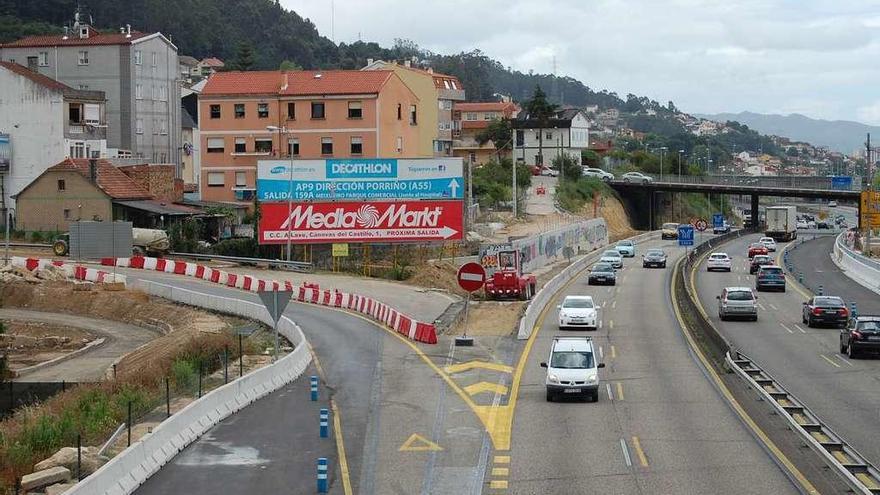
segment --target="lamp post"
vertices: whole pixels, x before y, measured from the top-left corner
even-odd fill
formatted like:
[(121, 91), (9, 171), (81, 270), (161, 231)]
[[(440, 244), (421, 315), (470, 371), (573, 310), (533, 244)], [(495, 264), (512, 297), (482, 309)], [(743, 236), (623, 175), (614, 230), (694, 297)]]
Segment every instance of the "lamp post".
[(5, 254), (4, 259), (6, 263), (9, 263), (9, 258), (10, 230), (10, 226), (12, 215), (10, 211), (15, 212), (14, 208), (6, 208), (5, 211), (6, 216), (5, 221)]
[[(288, 149), (289, 166), (288, 167), (289, 174), (288, 187), (288, 214), (287, 219), (286, 256), (286, 261), (291, 261), (292, 257), (291, 233), (292, 197), (293, 167), (293, 156), (290, 149)], [(281, 148), (282, 146), (281, 139), (282, 134), (289, 135), (289, 131), (286, 127), (268, 126), (265, 128), (271, 132), (277, 131), (279, 136), (279, 159), (281, 155)]]
[(663, 147), (660, 147), (660, 180), (662, 183), (663, 179), (663, 162), (664, 152), (669, 149), (665, 146), (661, 146)]

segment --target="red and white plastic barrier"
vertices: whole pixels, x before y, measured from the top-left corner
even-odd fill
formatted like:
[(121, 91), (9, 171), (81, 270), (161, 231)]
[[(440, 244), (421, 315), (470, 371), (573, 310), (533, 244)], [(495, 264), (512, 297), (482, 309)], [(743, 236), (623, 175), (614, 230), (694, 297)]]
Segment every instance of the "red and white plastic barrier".
[(260, 279), (247, 275), (234, 274), (189, 262), (143, 257), (130, 258), (105, 258), (100, 261), (103, 266), (125, 267), (185, 275), (229, 287), (253, 292), (267, 290), (286, 290), (294, 292), (294, 301), (351, 310), (370, 317), (412, 340), (428, 344), (436, 344), (437, 340), (435, 324), (418, 321), (377, 300), (357, 294), (346, 293), (336, 290), (322, 290), (318, 284), (305, 282), (301, 287), (295, 288), (291, 282)]
[(32, 272), (50, 265), (56, 266), (63, 270), (66, 276), (76, 280), (93, 282), (97, 283), (110, 282), (120, 282), (124, 284), (126, 281), (125, 276), (117, 274), (115, 276), (111, 273), (101, 270), (80, 265), (65, 263), (61, 261), (42, 259), (18, 257), (11, 257), (12, 266), (20, 267)]

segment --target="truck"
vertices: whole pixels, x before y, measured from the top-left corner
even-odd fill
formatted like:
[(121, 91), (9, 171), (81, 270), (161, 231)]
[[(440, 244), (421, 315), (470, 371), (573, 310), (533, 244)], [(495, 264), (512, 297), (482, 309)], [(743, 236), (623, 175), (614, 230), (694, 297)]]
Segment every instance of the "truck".
[(487, 272), (487, 279), (484, 286), (485, 294), (488, 300), (511, 299), (530, 300), (536, 292), (536, 276), (522, 273), (522, 262), (520, 254), (516, 249), (509, 245), (495, 245), (487, 249), (483, 249), (481, 253), (481, 263)]
[(773, 206), (766, 208), (766, 226), (765, 235), (772, 238), (777, 241), (790, 241), (797, 238), (797, 212), (795, 206)]
[[(170, 242), (168, 234), (164, 230), (154, 229), (132, 228), (132, 255), (137, 256), (147, 255), (160, 257), (166, 254), (170, 251)], [(69, 254), (70, 234), (66, 233), (57, 237), (53, 242), (52, 247), (53, 251), (56, 256), (66, 256)]]

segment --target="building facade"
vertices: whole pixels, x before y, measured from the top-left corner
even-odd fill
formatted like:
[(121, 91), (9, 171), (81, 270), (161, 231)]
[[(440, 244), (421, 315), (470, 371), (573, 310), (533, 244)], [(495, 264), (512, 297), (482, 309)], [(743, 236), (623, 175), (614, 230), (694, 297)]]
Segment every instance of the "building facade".
[(555, 158), (566, 155), (581, 163), (581, 155), (582, 151), (589, 149), (589, 121), (583, 111), (576, 109), (565, 109), (560, 111), (552, 118), (543, 124), (532, 118), (526, 113), (522, 112), (513, 120), (514, 136), (513, 156), (516, 161), (530, 165), (540, 165), (549, 166)]
[[(483, 103), (458, 103), (454, 104), (453, 156), (462, 157), (467, 162), (477, 165), (481, 165), (489, 161), (497, 156), (495, 143), (490, 140), (481, 144), (478, 139), (478, 135), (489, 127), (491, 121), (516, 118), (520, 110), (513, 102), (487, 102)], [(510, 156), (509, 150), (504, 156)], [(510, 139), (514, 139), (511, 134)]]
[(65, 34), (32, 36), (0, 45), (0, 60), (17, 62), (76, 89), (103, 91), (107, 99), (106, 118), (108, 123), (107, 140), (111, 156), (128, 155), (165, 163), (179, 163), (180, 141), (179, 67), (177, 49), (162, 33), (146, 34), (123, 28), (118, 32), (102, 33), (78, 19)]
[(310, 159), (375, 157), (392, 158), (411, 158), (433, 156), (418, 145), (428, 125), (422, 117), (423, 105), (411, 89), (392, 71), (335, 71), (284, 71), (220, 72), (211, 76), (200, 95), (198, 117), (201, 157), (200, 195), (202, 200), (228, 202), (252, 205), (256, 187), (256, 170), (258, 160), (271, 158)]

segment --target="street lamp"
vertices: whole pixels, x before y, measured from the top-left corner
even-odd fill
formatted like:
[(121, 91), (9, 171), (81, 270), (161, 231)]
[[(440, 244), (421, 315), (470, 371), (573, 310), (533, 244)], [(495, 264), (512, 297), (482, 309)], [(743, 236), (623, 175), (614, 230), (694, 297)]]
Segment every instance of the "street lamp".
[(660, 147), (660, 181), (663, 181), (663, 160), (664, 152), (669, 149), (665, 146), (661, 146), (663, 147)]
[(13, 208), (6, 208), (5, 211), (6, 216), (5, 221), (5, 255), (4, 259), (6, 263), (9, 263), (10, 231), (10, 227), (11, 219), (14, 215), (10, 211), (14, 212), (16, 210)]
[[(289, 149), (288, 151), (288, 155), (290, 163), (288, 169), (289, 173), (288, 190), (288, 206), (287, 227), (286, 250), (286, 257), (287, 261), (291, 261), (292, 258), (291, 253), (292, 249), (291, 242), (291, 227), (292, 223), (291, 219), (292, 211), (292, 193), (293, 171), (293, 156)], [(265, 127), (269, 132), (278, 132), (279, 138), (279, 159), (281, 155), (281, 138), (282, 134), (289, 135), (288, 129), (286, 127), (270, 126)]]
[(684, 150), (678, 150), (678, 170), (679, 182), (681, 182), (681, 177), (682, 173), (681, 168), (681, 162), (682, 154), (686, 151)]

